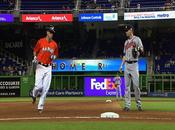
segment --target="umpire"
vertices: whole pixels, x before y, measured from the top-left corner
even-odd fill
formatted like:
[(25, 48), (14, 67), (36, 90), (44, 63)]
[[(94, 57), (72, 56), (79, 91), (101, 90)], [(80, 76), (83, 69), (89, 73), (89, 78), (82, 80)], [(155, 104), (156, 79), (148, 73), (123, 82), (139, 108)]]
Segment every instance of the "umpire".
[(138, 59), (141, 53), (142, 55), (143, 51), (143, 47), (141, 39), (137, 36), (134, 35), (134, 29), (132, 25), (126, 25), (124, 28), (126, 35), (128, 39), (125, 41), (124, 48), (124, 55), (122, 59), (122, 62), (120, 68), (120, 73), (122, 70), (123, 64), (125, 64), (125, 68), (124, 73), (126, 89), (125, 90), (125, 104), (124, 111), (129, 111), (131, 106), (131, 84), (133, 84), (134, 91), (136, 103), (138, 110), (138, 111), (142, 111), (141, 102), (140, 93), (139, 82), (139, 78)]

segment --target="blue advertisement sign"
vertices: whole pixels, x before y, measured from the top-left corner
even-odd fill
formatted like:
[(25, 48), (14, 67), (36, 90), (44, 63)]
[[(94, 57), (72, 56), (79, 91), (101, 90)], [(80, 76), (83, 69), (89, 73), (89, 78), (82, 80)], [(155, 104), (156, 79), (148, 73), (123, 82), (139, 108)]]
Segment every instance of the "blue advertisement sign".
[(93, 14), (87, 13), (89, 14), (80, 14), (79, 17), (79, 21), (84, 22), (82, 21), (87, 22), (92, 22), (103, 21), (103, 14), (101, 13)]
[(79, 17), (79, 21), (82, 22), (94, 22), (109, 21), (117, 21), (118, 19), (118, 14), (116, 13), (95, 13), (97, 14), (93, 13), (88, 13), (84, 14), (80, 14)]
[(14, 16), (11, 14), (0, 14), (0, 22), (13, 22), (14, 20)]

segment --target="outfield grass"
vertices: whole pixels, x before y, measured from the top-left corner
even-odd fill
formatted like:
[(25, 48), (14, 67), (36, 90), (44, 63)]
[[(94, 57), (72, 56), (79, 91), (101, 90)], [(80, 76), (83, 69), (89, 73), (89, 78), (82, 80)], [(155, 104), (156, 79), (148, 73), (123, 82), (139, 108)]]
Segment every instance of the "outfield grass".
[(175, 124), (159, 123), (144, 123), (138, 122), (140, 123), (133, 122), (127, 123), (129, 122), (124, 123), (126, 122), (49, 122), (51, 123), (43, 122), (28, 122), (24, 123), (0, 123), (0, 130), (174, 130), (175, 128)]
[[(167, 130), (175, 130), (175, 123), (158, 123), (154, 122), (150, 123), (138, 122), (132, 122), (126, 121), (128, 122), (107, 121), (89, 122), (78, 122), (74, 121), (72, 122), (58, 122), (54, 121), (50, 122), (42, 121), (32, 121), (34, 122), (28, 121), (23, 121), (21, 122), (0, 122), (0, 130)], [(143, 108), (144, 110), (161, 111), (174, 111), (175, 113), (175, 98), (142, 98), (143, 102)], [(102, 100), (104, 101), (108, 99), (114, 100), (116, 98), (100, 97), (65, 97), (58, 97), (54, 98), (51, 97), (47, 98), (47, 101), (56, 101), (60, 102), (65, 101), (85, 101)], [(0, 98), (0, 102), (31, 102), (31, 98)], [(132, 103), (132, 108), (130, 109), (134, 110), (136, 109), (136, 105), (134, 99), (134, 97)], [(122, 107), (124, 103), (123, 101), (119, 101), (119, 102)]]
[[(47, 97), (47, 99), (45, 100), (50, 101), (71, 101), (69, 100), (74, 101), (84, 101), (93, 100), (91, 101), (96, 100), (105, 100), (109, 99), (114, 100), (117, 98), (113, 97)], [(0, 98), (0, 102), (30, 102), (31, 100), (31, 98), (29, 97), (17, 97), (11, 98), (11, 97), (9, 98)], [(149, 97), (143, 97), (142, 100), (145, 101), (149, 100), (152, 101), (168, 101), (166, 100), (171, 101), (175, 101), (175, 98), (165, 98)], [(134, 101), (134, 98), (131, 99)]]
[[(157, 103), (155, 100), (154, 102), (150, 100), (151, 101), (146, 100), (145, 103), (143, 99), (142, 104), (142, 106), (143, 110), (148, 111), (168, 111), (166, 112), (170, 111), (171, 113), (171, 111), (175, 112), (175, 100), (167, 101), (160, 102), (163, 100), (157, 100)], [(133, 99), (131, 106), (131, 110), (137, 110), (136, 104), (134, 100)], [(124, 101), (119, 101), (119, 103), (123, 108), (124, 106)]]

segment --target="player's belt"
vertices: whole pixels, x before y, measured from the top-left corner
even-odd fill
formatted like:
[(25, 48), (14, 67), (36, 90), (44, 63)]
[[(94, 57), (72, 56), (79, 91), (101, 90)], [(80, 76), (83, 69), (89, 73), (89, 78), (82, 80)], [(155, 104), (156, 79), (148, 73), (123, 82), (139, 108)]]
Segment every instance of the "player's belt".
[(43, 64), (42, 62), (38, 62), (38, 64), (42, 65), (43, 66), (48, 67), (52, 64)]
[(125, 61), (129, 64), (132, 64), (137, 62), (139, 61)]

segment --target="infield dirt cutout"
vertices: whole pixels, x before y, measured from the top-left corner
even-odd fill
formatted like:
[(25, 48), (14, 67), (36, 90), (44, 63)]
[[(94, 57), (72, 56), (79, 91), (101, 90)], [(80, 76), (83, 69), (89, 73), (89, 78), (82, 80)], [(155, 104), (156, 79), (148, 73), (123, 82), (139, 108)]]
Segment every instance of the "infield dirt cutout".
[[(98, 101), (46, 101), (45, 109), (44, 110), (42, 114), (39, 114), (37, 110), (37, 105), (32, 105), (32, 103), (30, 102), (1, 102), (0, 105), (0, 121), (53, 121), (104, 121), (135, 121), (160, 122), (175, 122), (175, 112), (152, 111), (144, 111), (140, 112), (135, 110), (135, 111), (132, 110), (128, 112), (124, 112), (118, 102), (118, 101), (114, 100), (111, 102), (100, 101), (96, 100)], [(114, 112), (119, 114), (121, 118), (117, 119), (104, 119), (100, 118), (100, 114), (105, 112)]]

